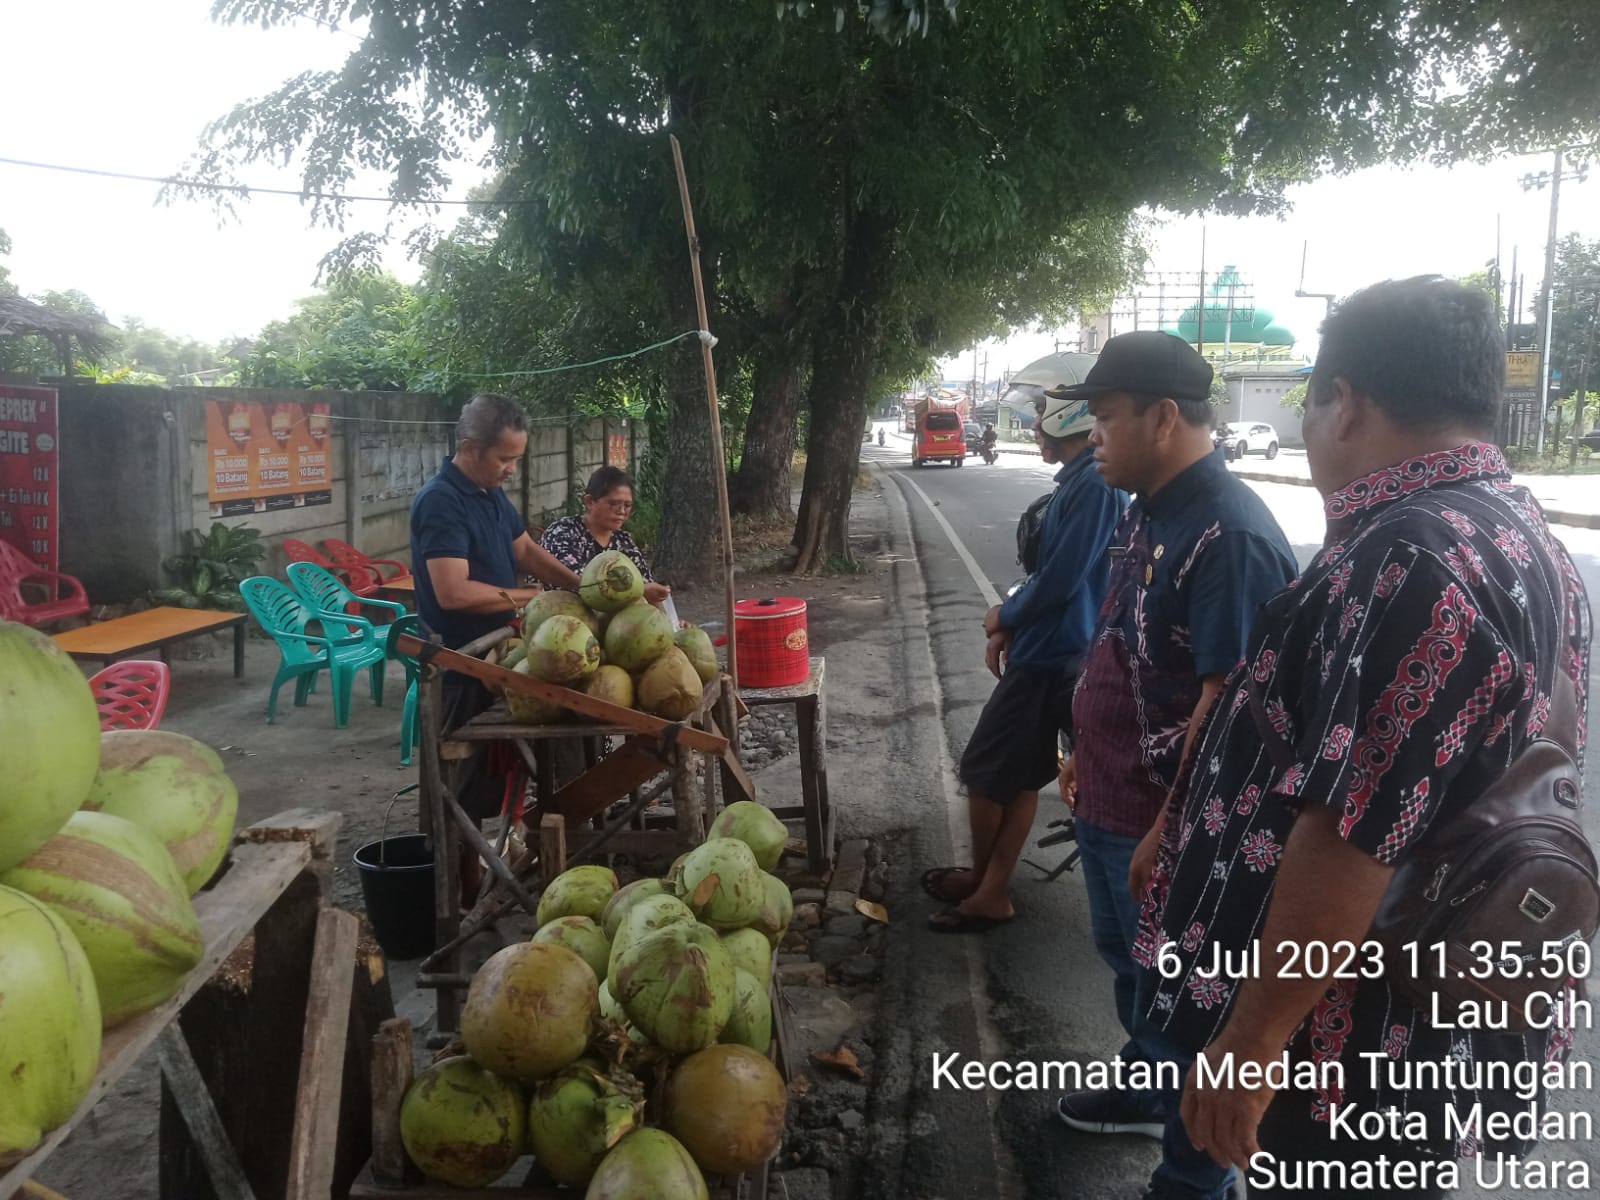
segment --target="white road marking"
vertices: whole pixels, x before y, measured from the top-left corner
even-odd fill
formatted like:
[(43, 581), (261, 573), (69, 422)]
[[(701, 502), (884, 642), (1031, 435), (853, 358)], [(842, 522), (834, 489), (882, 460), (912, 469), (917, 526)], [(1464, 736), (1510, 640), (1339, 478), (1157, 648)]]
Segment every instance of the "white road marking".
[(924, 490), (901, 472), (895, 476), (896, 481), (908, 487), (920, 498), (935, 521), (947, 537), (956, 553), (966, 567), (986, 605), (993, 606), (1001, 604), (1001, 598), (991, 583), (983, 573), (975, 559)]

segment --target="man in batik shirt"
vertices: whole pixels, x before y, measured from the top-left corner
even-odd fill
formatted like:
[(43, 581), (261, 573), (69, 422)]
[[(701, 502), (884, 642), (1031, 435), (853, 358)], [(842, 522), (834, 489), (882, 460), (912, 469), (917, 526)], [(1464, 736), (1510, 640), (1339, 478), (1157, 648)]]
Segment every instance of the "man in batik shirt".
[[(1361, 958), (1343, 978), (1320, 964), (1303, 978), (1284, 978), (1282, 945), (1362, 943), (1394, 870), (1430, 833), (1459, 817), (1543, 727), (1560, 672), (1577, 685), (1580, 746), (1589, 649), (1589, 610), (1582, 583), (1535, 501), (1511, 480), (1503, 455), (1487, 441), (1501, 401), (1505, 347), (1491, 301), (1480, 293), (1434, 277), (1375, 285), (1336, 308), (1325, 323), (1302, 426), (1313, 482), (1324, 495), (1328, 526), (1324, 548), (1301, 579), (1262, 611), (1244, 662), (1214, 705), (1167, 814), (1135, 947), (1150, 1034), (1215, 1062), (1278, 1062), (1343, 1065), (1343, 1087), (1328, 1073), (1275, 1094), (1270, 1088), (1201, 1088), (1190, 1070), (1181, 1112), (1189, 1139), (1221, 1162), (1249, 1165), (1250, 1196), (1348, 1194), (1334, 1183), (1294, 1192), (1295, 1166), (1406, 1161), (1422, 1171), (1414, 1188), (1349, 1186), (1349, 1195), (1439, 1195), (1440, 1166), (1485, 1150), (1476, 1134), (1448, 1136), (1443, 1106), (1501, 1112), (1528, 1107), (1503, 1087), (1404, 1085), (1409, 1064), (1560, 1061), (1570, 1047), (1571, 1032), (1559, 1029), (1516, 1035), (1437, 1027)], [(1424, 1125), (1352, 1140), (1337, 1120), (1351, 1103), (1357, 1112), (1422, 1114)], [(1279, 770), (1254, 719), (1245, 687), (1253, 687), (1296, 761)], [(1219, 949), (1235, 954), (1260, 943), (1261, 967), (1204, 976)], [(1365, 1054), (1382, 1056), (1376, 1087)]]

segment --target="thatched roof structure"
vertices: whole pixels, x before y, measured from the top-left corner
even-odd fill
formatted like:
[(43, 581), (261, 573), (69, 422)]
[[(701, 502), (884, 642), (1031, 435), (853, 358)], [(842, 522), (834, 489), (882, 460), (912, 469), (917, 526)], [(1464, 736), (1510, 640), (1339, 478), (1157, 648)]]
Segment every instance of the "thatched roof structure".
[(93, 353), (104, 346), (109, 324), (102, 316), (64, 313), (47, 308), (17, 295), (0, 295), (0, 337), (43, 336), (54, 342), (61, 356), (64, 374), (72, 372), (71, 340), (75, 338), (86, 353)]

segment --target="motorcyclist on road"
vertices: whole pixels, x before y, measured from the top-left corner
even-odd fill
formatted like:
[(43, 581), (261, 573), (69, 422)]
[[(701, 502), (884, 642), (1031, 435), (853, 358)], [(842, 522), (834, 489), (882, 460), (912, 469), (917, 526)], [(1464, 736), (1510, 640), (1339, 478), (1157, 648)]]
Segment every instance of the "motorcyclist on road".
[(987, 463), (992, 465), (997, 457), (997, 433), (993, 422), (986, 422), (981, 435), (980, 453)]
[(881, 426), (877, 432), (877, 442), (880, 447), (885, 446), (885, 431)]

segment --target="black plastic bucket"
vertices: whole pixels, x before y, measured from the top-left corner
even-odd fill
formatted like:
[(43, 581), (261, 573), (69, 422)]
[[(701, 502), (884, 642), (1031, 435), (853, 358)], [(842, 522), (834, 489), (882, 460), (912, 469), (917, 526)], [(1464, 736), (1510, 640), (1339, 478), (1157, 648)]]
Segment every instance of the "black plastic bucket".
[(435, 948), (433, 900), (434, 877), (433, 854), (425, 834), (409, 833), (366, 843), (355, 852), (354, 859), (360, 878), (366, 910), (376, 939), (387, 956), (398, 961), (423, 958)]

